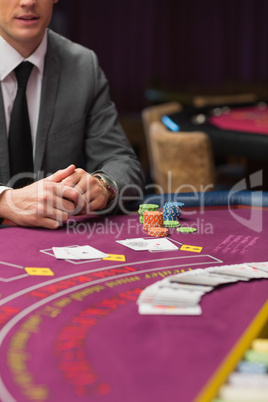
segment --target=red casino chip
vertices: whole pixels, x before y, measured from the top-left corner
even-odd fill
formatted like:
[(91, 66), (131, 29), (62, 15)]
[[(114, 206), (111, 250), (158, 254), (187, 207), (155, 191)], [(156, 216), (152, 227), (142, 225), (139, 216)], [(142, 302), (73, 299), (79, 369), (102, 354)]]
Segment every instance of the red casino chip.
[(156, 237), (165, 237), (167, 236), (169, 232), (167, 228), (154, 227), (150, 227), (148, 230), (148, 234), (151, 236)]
[(163, 227), (163, 221), (164, 221), (163, 217), (163, 213), (159, 211), (147, 211), (143, 213), (144, 222), (143, 220), (144, 225), (148, 226), (149, 227)]

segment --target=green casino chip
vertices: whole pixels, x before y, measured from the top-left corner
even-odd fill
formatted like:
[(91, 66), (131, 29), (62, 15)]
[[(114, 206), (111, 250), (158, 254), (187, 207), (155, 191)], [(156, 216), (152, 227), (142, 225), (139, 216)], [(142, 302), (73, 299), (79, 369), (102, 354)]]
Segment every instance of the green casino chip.
[(177, 228), (177, 231), (183, 233), (193, 233), (197, 231), (197, 229), (192, 227), (181, 227)]
[(139, 209), (138, 211), (141, 216), (144, 213), (142, 212), (151, 211), (158, 211), (159, 207), (159, 205), (155, 204), (141, 204), (139, 205)]
[(141, 215), (143, 215), (143, 212), (152, 211), (150, 212), (157, 211), (158, 211), (159, 207), (159, 205), (153, 204), (142, 204), (139, 206), (138, 213)]
[(177, 228), (181, 226), (179, 222), (178, 221), (166, 220), (163, 222), (164, 226), (164, 227)]

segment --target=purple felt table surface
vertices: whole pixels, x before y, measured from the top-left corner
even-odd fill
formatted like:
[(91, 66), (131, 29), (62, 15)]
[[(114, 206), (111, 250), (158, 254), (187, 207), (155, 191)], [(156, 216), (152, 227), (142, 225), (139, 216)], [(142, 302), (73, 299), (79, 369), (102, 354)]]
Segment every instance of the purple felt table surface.
[[(217, 208), (208, 210), (185, 210), (180, 220), (182, 226), (195, 226), (198, 232), (192, 234), (182, 234), (171, 228), (168, 238), (179, 247), (186, 245), (201, 247), (200, 253), (180, 250), (165, 252), (133, 251), (116, 242), (127, 238), (148, 237), (142, 228), (137, 215), (72, 219), (63, 227), (55, 231), (11, 227), (0, 230), (0, 400), (4, 402), (44, 401), (63, 402), (87, 401), (100, 402), (192, 402), (238, 340), (266, 301), (268, 293), (268, 280), (264, 279), (238, 283), (219, 287), (201, 299), (202, 316), (143, 316), (138, 313), (137, 297), (145, 287), (167, 276), (184, 270), (209, 267), (235, 263), (268, 261), (267, 239), (268, 211), (259, 209), (237, 208), (232, 210)], [(124, 255), (126, 260), (110, 261), (104, 260), (82, 261), (55, 260), (51, 247), (90, 245), (108, 254)], [(43, 269), (41, 276), (38, 268), (49, 268), (51, 273)]]

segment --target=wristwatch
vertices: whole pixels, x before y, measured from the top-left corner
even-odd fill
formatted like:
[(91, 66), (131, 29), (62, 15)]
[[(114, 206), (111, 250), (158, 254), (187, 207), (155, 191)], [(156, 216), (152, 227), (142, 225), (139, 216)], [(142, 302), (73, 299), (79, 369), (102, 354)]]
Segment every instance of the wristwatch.
[(111, 177), (105, 173), (101, 171), (96, 171), (92, 173), (92, 176), (96, 177), (101, 183), (111, 194), (111, 195), (108, 200), (107, 204), (111, 203), (119, 191), (117, 183)]

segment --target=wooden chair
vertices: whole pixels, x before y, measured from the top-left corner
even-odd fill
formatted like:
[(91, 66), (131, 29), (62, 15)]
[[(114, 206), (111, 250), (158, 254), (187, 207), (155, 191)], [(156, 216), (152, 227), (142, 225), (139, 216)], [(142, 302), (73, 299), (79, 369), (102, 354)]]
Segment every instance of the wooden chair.
[(149, 165), (150, 174), (153, 180), (156, 180), (155, 172), (154, 159), (154, 155), (152, 155), (151, 142), (149, 136), (149, 128), (152, 122), (161, 122), (162, 116), (178, 112), (182, 110), (182, 105), (177, 102), (170, 102), (159, 105), (155, 105), (145, 108), (142, 112), (142, 117), (143, 127), (145, 135), (148, 155)]
[(153, 175), (157, 193), (175, 193), (192, 192), (209, 191), (213, 189), (215, 177), (215, 169), (212, 149), (210, 139), (206, 133), (200, 132), (171, 132), (160, 122), (155, 121), (150, 124), (148, 137), (153, 161)]

